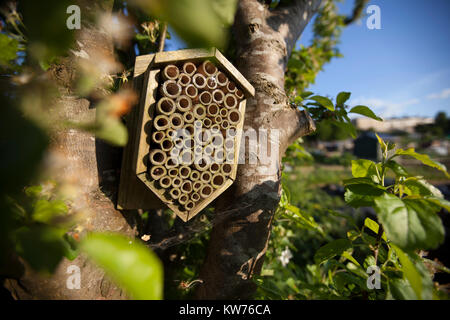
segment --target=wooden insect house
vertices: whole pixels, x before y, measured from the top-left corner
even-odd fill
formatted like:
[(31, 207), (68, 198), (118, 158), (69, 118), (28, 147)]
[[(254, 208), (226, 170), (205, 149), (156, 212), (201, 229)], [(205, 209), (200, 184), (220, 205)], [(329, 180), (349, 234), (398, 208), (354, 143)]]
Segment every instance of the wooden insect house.
[(118, 208), (123, 209), (143, 209), (160, 208), (165, 204), (184, 221), (188, 221), (208, 205), (231, 185), (235, 181), (247, 97), (254, 96), (254, 89), (244, 76), (215, 48), (208, 50), (191, 49), (140, 56), (136, 59), (133, 82), (134, 88), (140, 95), (140, 102), (129, 115), (126, 121), (129, 133), (129, 142), (124, 151), (118, 200)]

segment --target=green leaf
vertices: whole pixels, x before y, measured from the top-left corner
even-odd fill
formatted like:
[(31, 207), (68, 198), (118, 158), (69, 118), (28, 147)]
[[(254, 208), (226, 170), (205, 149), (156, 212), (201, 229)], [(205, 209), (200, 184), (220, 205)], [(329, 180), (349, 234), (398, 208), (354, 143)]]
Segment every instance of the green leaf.
[(56, 228), (44, 225), (33, 225), (29, 227), (22, 227), (16, 231), (14, 235), (16, 240), (16, 250), (30, 265), (33, 269), (42, 272), (53, 273), (61, 260), (66, 255), (70, 256), (71, 254), (69, 245), (63, 238), (66, 230), (60, 228)]
[(295, 222), (299, 223), (302, 227), (315, 230), (322, 231), (321, 227), (315, 222), (313, 217), (307, 213), (302, 211), (297, 207), (294, 206), (290, 204), (286, 204), (283, 208), (288, 211), (294, 214), (295, 216)]
[(450, 202), (442, 198), (442, 197), (429, 196), (424, 198), (427, 201), (433, 203), (450, 212)]
[(337, 255), (342, 255), (342, 253), (346, 251), (352, 247), (352, 245), (350, 241), (346, 239), (339, 239), (331, 242), (321, 247), (315, 254), (314, 259), (317, 264), (319, 264), (327, 260), (332, 258)]
[(433, 196), (441, 198), (443, 198), (443, 196), (439, 189), (438, 189), (424, 180), (415, 177), (411, 177), (406, 179), (405, 179), (402, 184), (404, 188), (404, 192), (409, 195), (410, 195)]
[[(350, 205), (354, 207), (373, 206), (375, 197), (382, 195), (386, 191), (381, 187), (372, 183), (360, 183), (350, 184), (346, 183), (346, 191), (344, 197), (345, 202)], [(367, 178), (355, 178), (362, 180)], [(351, 180), (356, 180), (354, 179), (348, 179)]]
[[(378, 223), (373, 220), (369, 218), (366, 218), (364, 222), (364, 226), (368, 228), (376, 234), (378, 234), (379, 227)], [(383, 232), (382, 239), (385, 241), (387, 241), (387, 238), (385, 232)]]
[(355, 128), (353, 124), (349, 122), (347, 122), (336, 121), (334, 124), (349, 134), (352, 138), (356, 138), (357, 137), (357, 133)]
[(18, 48), (19, 44), (17, 40), (9, 37), (5, 34), (4, 33), (0, 33), (0, 66), (6, 66), (10, 67), (11, 65), (10, 66), (11, 61), (16, 59), (17, 57)]
[(393, 160), (390, 160), (386, 162), (385, 166), (390, 169), (395, 173), (397, 177), (408, 177), (409, 175), (409, 174), (405, 168), (401, 165), (397, 163), (397, 162)]
[(340, 92), (337, 97), (336, 100), (336, 105), (342, 107), (346, 101), (350, 98), (351, 94), (350, 92)]
[(333, 103), (330, 99), (322, 96), (317, 95), (307, 99), (315, 101), (323, 107), (329, 109), (327, 110), (334, 111), (335, 109)]
[(306, 92), (303, 92), (299, 95), (304, 99), (314, 94), (312, 93), (314, 92), (308, 91), (304, 91)]
[(444, 240), (444, 229), (441, 220), (430, 206), (424, 200), (416, 200), (401, 199), (391, 194), (384, 193), (383, 195), (374, 199), (380, 221), (384, 227), (388, 239), (402, 249), (406, 250), (425, 249), (435, 248)]
[(352, 160), (352, 174), (355, 178), (364, 177), (370, 178), (373, 182), (378, 183), (379, 179), (377, 173), (376, 164), (372, 161), (363, 159), (359, 159), (357, 160)]
[(423, 264), (418, 256), (413, 253), (410, 254), (403, 251), (398, 247), (392, 244), (392, 247), (395, 251), (399, 259), (402, 266), (402, 270), (405, 278), (409, 283), (414, 291), (418, 299), (432, 299), (432, 294), (433, 284), (428, 272), (426, 268)]
[(34, 205), (34, 209), (32, 215), (34, 220), (46, 223), (51, 221), (55, 217), (67, 214), (68, 210), (67, 205), (63, 201), (59, 200), (53, 201), (48, 201), (43, 199), (39, 199)]
[(416, 153), (414, 149), (415, 148), (411, 148), (406, 150), (400, 149), (397, 150), (394, 156), (400, 156), (404, 155), (412, 157), (418, 160), (423, 163), (423, 164), (437, 169), (445, 173), (447, 177), (450, 177), (445, 166), (442, 164), (431, 159), (428, 155)]
[(375, 114), (371, 109), (366, 106), (359, 105), (354, 107), (348, 112), (350, 113), (354, 113), (362, 115), (373, 119), (379, 121), (383, 121), (383, 119), (375, 115)]
[(153, 252), (142, 244), (134, 240), (120, 235), (108, 233), (92, 233), (82, 240), (81, 249), (101, 267), (105, 270), (108, 275), (134, 299), (143, 300), (148, 300), (161, 299), (163, 292), (163, 271), (161, 262)]

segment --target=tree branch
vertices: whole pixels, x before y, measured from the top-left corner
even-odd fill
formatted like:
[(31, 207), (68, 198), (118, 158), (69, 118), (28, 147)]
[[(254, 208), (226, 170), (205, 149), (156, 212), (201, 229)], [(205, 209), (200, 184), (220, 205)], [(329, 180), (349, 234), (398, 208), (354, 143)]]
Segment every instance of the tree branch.
[(363, 10), (365, 6), (369, 1), (370, 0), (356, 0), (352, 15), (353, 16), (348, 16), (344, 21), (345, 25), (348, 25), (354, 22), (360, 18), (363, 12)]

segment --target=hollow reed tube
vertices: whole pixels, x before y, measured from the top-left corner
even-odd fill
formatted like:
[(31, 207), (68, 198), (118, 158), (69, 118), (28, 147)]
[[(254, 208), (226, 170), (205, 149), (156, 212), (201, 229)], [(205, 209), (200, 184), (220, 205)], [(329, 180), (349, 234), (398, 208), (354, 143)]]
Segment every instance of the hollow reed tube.
[(236, 96), (233, 94), (229, 93), (225, 95), (224, 100), (224, 106), (228, 109), (232, 109), (237, 107), (238, 102)]
[(166, 153), (159, 149), (154, 149), (150, 151), (150, 156), (149, 154), (150, 161), (153, 165), (157, 166), (158, 165), (164, 165), (167, 160), (167, 156)]
[(150, 170), (150, 176), (155, 180), (159, 180), (159, 179), (167, 174), (166, 168), (164, 166), (160, 165), (155, 165), (157, 166), (153, 166)]
[(198, 70), (197, 70), (199, 74), (201, 74), (206, 77), (210, 77), (215, 75), (218, 71), (217, 67), (210, 61), (209, 60), (205, 60), (199, 65)]
[(180, 95), (176, 100), (175, 104), (177, 109), (181, 112), (185, 112), (191, 109), (192, 105), (192, 101), (191, 98), (186, 95)]
[(162, 72), (163, 79), (166, 80), (174, 80), (178, 78), (180, 73), (180, 72), (177, 66), (172, 64), (168, 64), (170, 65), (165, 66)]
[(190, 76), (193, 76), (197, 70), (197, 68), (194, 63), (190, 62), (187, 62), (183, 64), (182, 69), (184, 73)]
[(166, 80), (160, 88), (161, 92), (162, 95), (170, 98), (175, 99), (181, 94), (182, 90), (182, 88), (176, 81), (172, 80)]
[(213, 175), (211, 179), (211, 184), (214, 188), (218, 188), (222, 186), (225, 182), (225, 176), (222, 174), (218, 173), (218, 174)]
[(169, 128), (170, 125), (169, 121), (169, 117), (165, 115), (158, 115), (154, 120), (154, 128), (159, 131), (162, 131), (168, 128)]

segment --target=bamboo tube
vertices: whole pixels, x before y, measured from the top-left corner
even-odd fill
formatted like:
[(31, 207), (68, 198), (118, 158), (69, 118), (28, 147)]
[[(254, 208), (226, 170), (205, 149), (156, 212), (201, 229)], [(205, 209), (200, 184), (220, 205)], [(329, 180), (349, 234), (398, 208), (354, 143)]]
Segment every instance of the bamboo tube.
[(181, 94), (182, 88), (176, 81), (172, 80), (166, 80), (161, 87), (161, 94), (166, 97), (168, 97), (174, 99), (178, 97)]
[(222, 186), (225, 182), (225, 180), (226, 180), (224, 175), (219, 173), (220, 174), (216, 174), (212, 177), (211, 182), (212, 186), (217, 189), (218, 188)]
[(207, 185), (203, 185), (201, 188), (199, 193), (202, 198), (206, 198), (210, 196), (213, 192), (213, 188), (211, 186)]
[(189, 198), (187, 194), (183, 194), (178, 198), (178, 202), (182, 205), (186, 204), (189, 200)]
[(202, 119), (206, 117), (206, 109), (203, 105), (199, 104), (198, 104), (194, 106), (193, 113), (195, 118), (198, 119)]
[(209, 171), (205, 171), (203, 172), (202, 172), (200, 177), (200, 181), (206, 184), (207, 184), (211, 181), (212, 175)]
[(189, 177), (192, 181), (196, 181), (200, 179), (200, 175), (199, 171), (195, 170), (192, 170)]
[(212, 135), (211, 143), (213, 147), (217, 149), (218, 148), (223, 148), (224, 143), (224, 139), (222, 135), (223, 134), (217, 133)]
[(166, 175), (167, 173), (167, 172), (164, 166), (158, 165), (154, 166), (150, 169), (150, 176), (151, 176), (153, 180), (159, 180), (161, 177)]
[(206, 79), (202, 74), (196, 73), (192, 78), (192, 82), (194, 86), (198, 89), (204, 89), (206, 86)]
[(202, 188), (203, 184), (201, 181), (195, 181), (193, 184), (193, 189), (196, 193), (197, 192)]
[(184, 121), (182, 115), (178, 113), (174, 113), (170, 115), (169, 119), (170, 125), (172, 129), (180, 129), (183, 127), (184, 123)]
[(214, 151), (214, 149), (211, 145), (207, 145), (203, 150), (203, 153), (208, 156), (212, 156)]
[(226, 156), (226, 162), (229, 163), (234, 163), (235, 150), (234, 152), (234, 150), (232, 151), (227, 153)]
[[(212, 134), (219, 133), (221, 129), (220, 124), (216, 123), (214, 123), (211, 127), (210, 129)], [(220, 121), (222, 121), (222, 119), (219, 115)], [(214, 120), (215, 122), (216, 120), (217, 116)]]
[(192, 151), (189, 149), (185, 149), (181, 151), (179, 158), (181, 160), (179, 160), (182, 165), (188, 165), (192, 164), (193, 160), (194, 160), (193, 157)]
[(195, 142), (203, 146), (209, 144), (209, 143), (211, 140), (211, 134), (210, 130), (204, 129), (200, 129), (202, 130), (196, 130), (194, 134), (194, 138)]
[(184, 140), (180, 137), (176, 138), (174, 140), (175, 147), (179, 149), (182, 149), (184, 145)]
[(174, 80), (178, 78), (180, 74), (178, 67), (172, 64), (168, 64), (170, 65), (165, 66), (163, 70), (162, 75), (164, 80)]
[(157, 103), (156, 108), (158, 114), (163, 114), (168, 116), (174, 112), (175, 112), (176, 108), (175, 102), (170, 98), (166, 97), (162, 97)]
[(215, 75), (218, 71), (217, 67), (210, 61), (208, 60), (204, 61), (203, 61), (198, 68), (198, 73), (201, 74), (206, 77), (210, 77)]
[(229, 109), (232, 109), (237, 107), (238, 102), (236, 96), (233, 94), (230, 93), (226, 94), (224, 98), (224, 102), (223, 102), (225, 107)]
[(226, 130), (227, 129), (230, 127), (230, 124), (228, 120), (223, 120), (221, 124), (222, 129)]
[(168, 170), (168, 175), (173, 178), (177, 176), (178, 176), (179, 170), (176, 168), (172, 168)]
[(187, 193), (187, 194), (191, 193), (193, 189), (192, 182), (188, 180), (187, 180), (183, 182), (181, 186), (181, 190), (183, 193)]
[(207, 83), (206, 87), (211, 91), (215, 90), (217, 87), (217, 81), (215, 77), (208, 77), (207, 79)]
[(196, 192), (194, 192), (193, 194), (192, 192), (191, 199), (193, 202), (197, 202), (201, 199), (200, 195)]
[(181, 194), (181, 192), (179, 188), (172, 188), (169, 193), (171, 197), (171, 198), (175, 200), (179, 198)]
[(202, 172), (208, 170), (210, 166), (211, 162), (211, 160), (207, 157), (203, 156), (198, 159), (195, 159), (199, 161), (195, 161), (194, 166), (197, 170)]
[(212, 97), (211, 93), (207, 91), (203, 91), (199, 96), (199, 102), (204, 105), (209, 105), (212, 101)]
[(184, 73), (190, 76), (193, 76), (197, 70), (196, 65), (191, 62), (187, 62), (183, 64), (182, 69)]
[(234, 93), (237, 89), (236, 85), (233, 81), (229, 81), (225, 87), (224, 90), (227, 93)]
[(239, 123), (241, 119), (241, 113), (237, 109), (235, 110), (231, 110), (229, 111), (227, 119), (228, 119), (229, 123), (235, 125)]
[(166, 136), (169, 138), (173, 139), (175, 138), (177, 134), (175, 130), (170, 128), (166, 130)]
[(166, 189), (166, 188), (170, 187), (171, 183), (172, 183), (172, 179), (168, 176), (167, 175), (160, 178), (162, 179), (159, 179), (159, 184), (162, 188)]
[(194, 119), (194, 115), (193, 112), (189, 111), (188, 111), (183, 114), (183, 119), (185, 123), (193, 123), (195, 118)]
[(210, 128), (212, 124), (212, 120), (208, 118), (204, 118), (206, 119), (203, 119), (203, 126), (207, 128)]
[(192, 107), (192, 100), (186, 95), (180, 95), (176, 100), (175, 105), (176, 103), (176, 109), (183, 113), (191, 109)]
[(185, 87), (190, 84), (191, 80), (191, 77), (188, 75), (184, 73), (181, 73), (178, 78), (177, 82), (181, 87)]
[(201, 130), (203, 125), (203, 122), (200, 120), (198, 119), (194, 121), (194, 128), (198, 130)]
[(219, 125), (219, 131), (221, 128), (220, 124), (221, 124), (223, 120), (222, 116), (219, 115), (215, 117), (214, 120), (217, 125)]
[(222, 90), (218, 89), (217, 89), (212, 92), (212, 98), (214, 102), (218, 104), (222, 104), (224, 101), (225, 95)]
[(152, 138), (153, 142), (160, 144), (162, 140), (166, 137), (166, 133), (162, 131), (155, 131), (154, 133), (153, 131)]
[(192, 171), (190, 167), (186, 166), (181, 166), (179, 170), (179, 176), (183, 179), (188, 179), (190, 177), (191, 171)]
[(223, 150), (219, 149), (215, 151), (214, 156), (214, 163), (221, 164), (224, 162), (225, 158), (225, 154)]
[(210, 167), (210, 171), (213, 173), (216, 173), (220, 171), (220, 166), (219, 164), (214, 162), (215, 163), (212, 163)]
[(228, 113), (229, 113), (227, 109), (226, 108), (222, 108), (221, 110), (220, 108), (219, 114), (222, 118), (222, 120), (226, 119), (228, 117)]
[(183, 87), (182, 91), (182, 95), (186, 95), (187, 96), (193, 100), (198, 96), (198, 89), (192, 84), (190, 84), (185, 87)]
[(224, 146), (225, 150), (229, 151), (230, 150), (234, 150), (234, 147), (235, 143), (234, 138), (226, 138), (224, 142)]
[(242, 100), (244, 97), (244, 92), (243, 94), (242, 90), (238, 89), (235, 91), (235, 94), (238, 99), (238, 100)]
[(162, 150), (168, 152), (166, 151), (170, 151), (174, 146), (174, 144), (170, 138), (165, 138), (160, 144)]
[(184, 128), (185, 132), (183, 133), (185, 133), (185, 137), (193, 137), (195, 130), (194, 125), (190, 124), (186, 124)]
[(195, 205), (195, 203), (191, 200), (189, 200), (184, 206), (185, 210), (188, 211), (193, 209)]
[(178, 166), (179, 164), (178, 156), (172, 155), (172, 154), (167, 158), (167, 162), (165, 163), (165, 167), (168, 169), (173, 168)]
[(173, 177), (172, 180), (172, 186), (176, 188), (180, 188), (183, 182), (181, 178), (177, 177)]
[(219, 87), (223, 87), (227, 86), (227, 85), (229, 81), (227, 76), (223, 72), (219, 71), (216, 75), (216, 80)]
[(187, 138), (189, 139), (184, 139), (183, 144), (183, 148), (191, 150), (193, 147), (195, 143), (194, 139), (192, 138)]
[(227, 138), (234, 138), (237, 134), (237, 130), (234, 128), (230, 128), (232, 129), (228, 129), (227, 128), (226, 133)]
[(158, 115), (154, 120), (154, 126), (156, 130), (161, 131), (165, 130), (165, 129), (169, 128), (170, 125), (168, 116), (164, 115)]
[(211, 117), (214, 117), (218, 115), (219, 111), (219, 107), (216, 103), (212, 103), (207, 106), (207, 115)]
[(150, 156), (150, 161), (153, 165), (157, 166), (158, 165), (163, 165), (165, 164), (167, 160), (167, 156), (166, 153), (161, 150), (157, 149), (153, 149), (155, 150), (151, 150), (150, 153), (149, 158)]
[(232, 167), (231, 164), (227, 163), (223, 164), (222, 163), (220, 170), (221, 173), (226, 176), (230, 175), (232, 171)]

